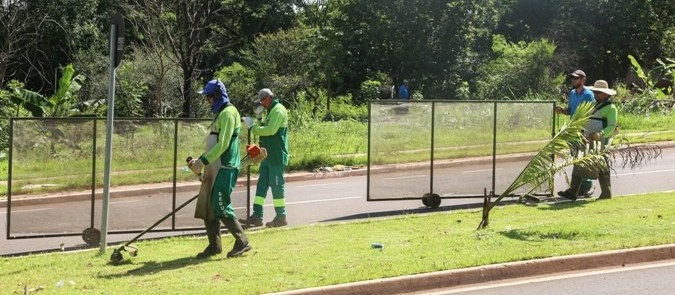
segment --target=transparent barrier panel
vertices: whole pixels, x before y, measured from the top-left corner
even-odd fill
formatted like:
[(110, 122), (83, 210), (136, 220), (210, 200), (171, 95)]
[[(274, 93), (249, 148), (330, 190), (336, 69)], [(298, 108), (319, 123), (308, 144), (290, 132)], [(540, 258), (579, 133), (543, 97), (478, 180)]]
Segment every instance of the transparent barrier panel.
[[(8, 237), (75, 235), (92, 226), (100, 229), (103, 184), (104, 180), (106, 121), (100, 118), (33, 118), (13, 120), (12, 153), (12, 187), (8, 219)], [(140, 231), (150, 226), (198, 193), (199, 180), (187, 167), (185, 160), (187, 156), (198, 157), (203, 151), (211, 120), (195, 119), (115, 119), (114, 124), (111, 164), (111, 181), (108, 226), (109, 232)], [(153, 230), (177, 230), (203, 227), (202, 220), (194, 218), (196, 200), (191, 203), (157, 226)], [(246, 185), (240, 185), (233, 191), (232, 200), (236, 214), (242, 217), (247, 214), (247, 202)], [(248, 139), (248, 134), (240, 134), (239, 140), (243, 157)], [(246, 169), (240, 171), (240, 176), (246, 176)], [(174, 176), (177, 183), (174, 196)], [(18, 200), (31, 198), (31, 202)]]
[[(33, 199), (24, 206), (9, 207), (8, 221), (11, 225), (7, 235), (54, 234), (80, 232), (85, 228), (89, 227), (91, 215), (91, 202), (86, 201), (86, 191), (91, 191), (93, 156), (94, 148), (92, 139), (94, 132), (94, 121), (90, 119), (52, 118), (35, 120), (13, 120), (11, 175), (12, 180), (10, 202), (29, 198)], [(77, 203), (70, 208), (62, 203), (43, 204), (44, 199), (51, 195), (58, 195), (72, 190), (83, 191), (84, 196), (74, 196), (71, 201)]]
[[(431, 103), (413, 103), (386, 102), (379, 104), (371, 104), (370, 134), (369, 143), (369, 158), (370, 166), (386, 167), (386, 169), (370, 169), (368, 176), (369, 185), (368, 200), (375, 200), (419, 198), (430, 190), (431, 140)], [(404, 164), (406, 169), (397, 169)]]
[[(496, 194), (501, 193), (511, 184), (533, 156), (533, 151), (537, 151), (544, 147), (552, 137), (553, 127), (553, 102), (504, 102), (497, 104), (497, 109), (496, 170)], [(534, 189), (534, 193), (550, 193), (551, 189), (548, 184), (544, 184), (541, 188)], [(513, 192), (517, 194), (526, 193), (532, 187), (525, 187)]]
[[(449, 102), (445, 103), (436, 103), (434, 107), (434, 163), (433, 192), (443, 197), (465, 195), (483, 195), (484, 188), (491, 189), (492, 177), (492, 162), (490, 157), (493, 147), (492, 141), (494, 130), (493, 126), (494, 112), (494, 104), (489, 102)], [(462, 160), (468, 157), (478, 157), (467, 166)]]
[[(554, 102), (514, 101), (431, 101), (403, 103), (392, 101), (377, 101), (370, 103), (368, 200), (420, 199), (424, 193), (432, 192), (446, 198), (480, 197), (494, 189), (496, 194), (503, 192), (520, 173), (536, 151), (544, 146), (552, 137)], [(533, 191), (537, 193), (550, 193), (551, 189), (547, 184)], [(529, 187), (515, 191), (516, 194), (527, 192)]]

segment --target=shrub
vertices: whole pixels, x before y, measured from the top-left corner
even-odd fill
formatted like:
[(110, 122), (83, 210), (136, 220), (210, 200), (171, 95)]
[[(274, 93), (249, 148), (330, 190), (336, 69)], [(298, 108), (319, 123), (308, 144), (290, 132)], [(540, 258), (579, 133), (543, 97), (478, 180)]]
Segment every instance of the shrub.
[(367, 80), (362, 83), (360, 89), (358, 93), (353, 100), (354, 104), (361, 105), (365, 104), (371, 100), (379, 100), (380, 96), (380, 90), (382, 83), (378, 81), (371, 80)]
[(488, 100), (517, 99), (523, 99), (523, 95), (530, 93), (549, 93), (554, 94), (558, 93), (556, 79), (550, 72), (548, 66), (553, 60), (553, 56), (556, 46), (544, 39), (527, 43), (523, 42), (513, 43), (507, 42), (503, 36), (495, 35), (492, 47), (495, 58), (480, 68), (475, 99)]
[(355, 105), (351, 103), (352, 99), (350, 95), (346, 95), (335, 98), (332, 100), (330, 112), (324, 117), (324, 121), (330, 121), (345, 120), (350, 119), (362, 122), (367, 120), (368, 114), (368, 108), (366, 104), (360, 105)]

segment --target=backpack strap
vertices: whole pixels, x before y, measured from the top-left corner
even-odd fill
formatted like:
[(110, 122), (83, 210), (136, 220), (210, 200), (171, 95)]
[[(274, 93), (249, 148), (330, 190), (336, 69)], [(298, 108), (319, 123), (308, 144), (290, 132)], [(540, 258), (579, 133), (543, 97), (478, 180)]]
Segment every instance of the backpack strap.
[[(594, 113), (611, 104), (612, 104), (612, 102), (608, 100), (596, 105), (593, 112)], [(602, 125), (604, 129), (607, 125), (607, 118), (602, 118), (592, 117), (589, 119), (593, 120), (597, 120), (602, 121)]]

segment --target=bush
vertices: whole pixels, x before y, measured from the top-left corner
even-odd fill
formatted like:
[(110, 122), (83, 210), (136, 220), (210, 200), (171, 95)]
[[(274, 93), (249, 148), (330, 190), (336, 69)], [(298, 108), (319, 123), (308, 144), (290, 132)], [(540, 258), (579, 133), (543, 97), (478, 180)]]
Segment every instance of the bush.
[(480, 68), (477, 84), (477, 94), (475, 99), (486, 100), (522, 99), (526, 93), (558, 94), (556, 79), (550, 72), (548, 66), (553, 60), (553, 54), (556, 47), (550, 42), (544, 39), (527, 43), (523, 42), (513, 43), (507, 42), (503, 36), (495, 35), (492, 47), (495, 58)]
[(245, 67), (239, 63), (236, 62), (231, 65), (224, 67), (214, 74), (215, 78), (219, 78), (226, 86), (229, 98), (237, 107), (242, 114), (252, 114), (256, 106), (251, 102), (250, 98), (254, 97), (257, 93), (258, 89), (255, 89), (255, 72), (251, 69)]
[(353, 100), (354, 104), (358, 105), (362, 105), (366, 104), (369, 100), (380, 100), (380, 90), (382, 83), (378, 81), (371, 80), (367, 80), (362, 83), (360, 89), (358, 93)]
[(368, 116), (368, 108), (366, 104), (360, 105), (353, 105), (351, 102), (352, 100), (350, 95), (336, 97), (332, 100), (330, 112), (324, 117), (325, 121), (352, 120), (362, 122), (366, 121)]

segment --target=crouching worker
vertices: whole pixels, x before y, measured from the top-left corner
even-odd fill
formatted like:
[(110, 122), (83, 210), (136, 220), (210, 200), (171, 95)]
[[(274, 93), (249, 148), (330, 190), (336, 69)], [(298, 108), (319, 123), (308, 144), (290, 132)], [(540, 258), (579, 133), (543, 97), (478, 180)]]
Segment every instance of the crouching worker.
[(197, 159), (190, 160), (189, 167), (195, 174), (202, 174), (202, 181), (195, 211), (195, 218), (204, 219), (209, 245), (197, 256), (198, 260), (222, 253), (220, 221), (235, 238), (233, 249), (227, 253), (227, 258), (239, 256), (252, 249), (240, 223), (237, 221), (234, 210), (231, 204), (231, 194), (236, 184), (240, 163), (240, 153), (238, 137), (241, 127), (239, 112), (229, 101), (225, 85), (218, 80), (210, 80), (199, 93), (206, 97), (213, 112), (216, 116), (210, 127), (210, 133), (206, 139), (205, 152)]
[[(608, 87), (608, 83), (603, 80), (597, 80), (591, 88), (594, 93), (597, 103), (591, 116), (589, 121), (585, 127), (584, 134), (588, 141), (591, 148), (600, 148), (604, 149), (606, 145), (610, 144), (610, 139), (618, 133), (617, 122), (617, 118), (618, 114), (617, 109), (610, 100), (610, 96), (615, 95), (616, 91)], [(576, 200), (576, 196), (575, 192), (579, 190), (583, 178), (598, 179), (601, 189), (601, 193), (598, 199), (609, 199), (612, 197), (609, 162), (605, 154), (605, 166), (600, 169), (584, 168), (576, 165), (573, 169), (570, 190), (562, 192), (561, 196), (569, 199)], [(600, 147), (594, 146), (600, 144)]]

